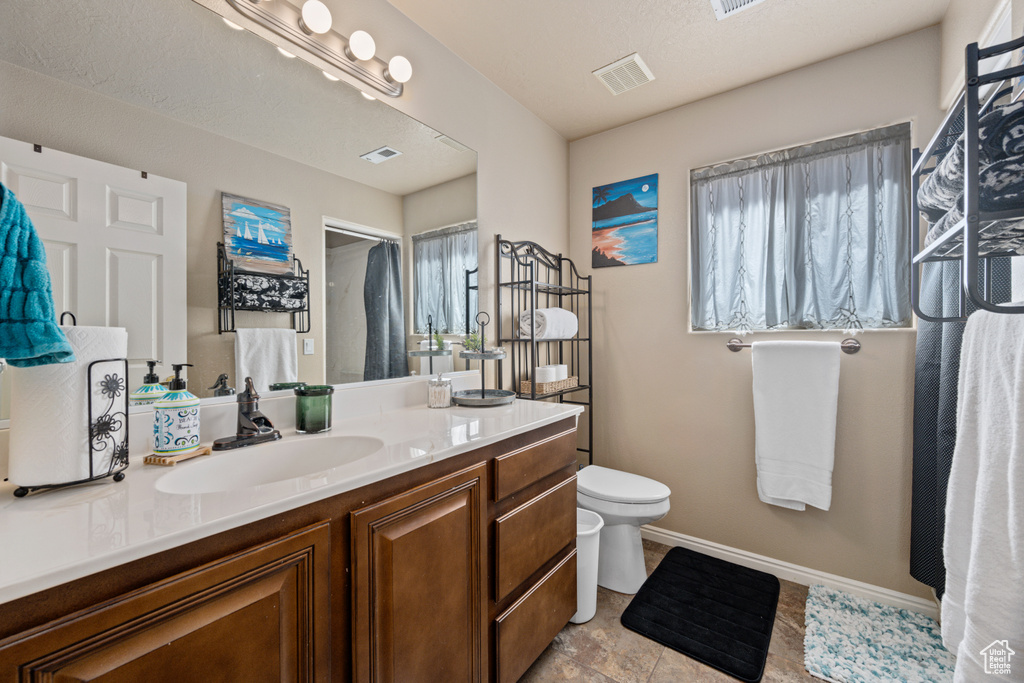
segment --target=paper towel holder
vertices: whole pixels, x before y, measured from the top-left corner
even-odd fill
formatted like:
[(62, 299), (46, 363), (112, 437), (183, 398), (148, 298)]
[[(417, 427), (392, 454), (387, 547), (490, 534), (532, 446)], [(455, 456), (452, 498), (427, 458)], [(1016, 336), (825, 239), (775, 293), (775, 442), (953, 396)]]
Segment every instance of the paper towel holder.
[[(121, 482), (125, 477), (124, 471), (128, 466), (128, 438), (129, 434), (128, 411), (128, 358), (112, 358), (92, 361), (86, 369), (89, 385), (87, 416), (89, 423), (89, 477), (76, 481), (45, 485), (20, 486), (14, 492), (14, 496), (20, 498), (34, 491), (58, 489), (112, 477), (115, 482)], [(123, 374), (118, 375), (117, 371), (107, 372), (102, 379), (94, 380), (94, 370), (98, 365), (116, 363)], [(110, 449), (110, 463), (104, 472), (96, 473), (96, 456)], [(94, 394), (97, 386), (100, 395), (109, 400), (105, 406), (94, 406)], [(96, 374), (97, 378), (103, 371), (102, 367)], [(62, 324), (65, 313), (61, 317)]]

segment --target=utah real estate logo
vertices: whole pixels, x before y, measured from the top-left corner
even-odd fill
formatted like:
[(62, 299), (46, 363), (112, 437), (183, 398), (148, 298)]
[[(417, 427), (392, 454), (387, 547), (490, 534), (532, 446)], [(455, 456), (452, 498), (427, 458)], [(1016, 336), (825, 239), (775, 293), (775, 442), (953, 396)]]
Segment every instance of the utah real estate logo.
[(1010, 661), (1015, 652), (1009, 647), (1008, 640), (996, 640), (981, 650), (980, 653), (984, 658), (984, 670), (986, 674), (1001, 675), (1011, 675), (1011, 665)]

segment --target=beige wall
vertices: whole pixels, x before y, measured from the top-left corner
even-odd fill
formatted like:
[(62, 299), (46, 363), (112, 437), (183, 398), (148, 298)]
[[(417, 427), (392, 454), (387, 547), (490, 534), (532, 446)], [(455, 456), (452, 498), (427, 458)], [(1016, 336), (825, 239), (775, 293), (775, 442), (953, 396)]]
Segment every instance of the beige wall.
[(1014, 35), (1019, 35), (1024, 2), (1017, 0), (950, 0), (946, 16), (941, 25), (942, 54), (941, 85), (939, 92), (941, 99), (941, 106), (945, 109), (952, 105), (955, 98), (963, 87), (965, 50), (968, 44), (979, 41), (991, 26), (994, 15), (1008, 4), (1012, 4), (1017, 21), (1011, 22), (1015, 29)]
[[(932, 28), (570, 143), (570, 254), (589, 270), (592, 187), (651, 173), (659, 173), (659, 263), (597, 270), (594, 274), (596, 463), (656, 478), (672, 488), (671, 513), (657, 525), (681, 533), (900, 591), (925, 596), (929, 592), (908, 574), (914, 330), (876, 331), (862, 334), (863, 350), (856, 356), (843, 356), (832, 510), (796, 512), (759, 503), (755, 485), (750, 353), (730, 353), (724, 346), (731, 333), (688, 333), (688, 216), (689, 170), (709, 164), (908, 120), (914, 123), (915, 144), (923, 144), (938, 125), (939, 29)], [(842, 333), (763, 333), (752, 338), (841, 340)]]
[(429, 230), (453, 225), (477, 219), (477, 173), (466, 176), (403, 196), (403, 211), (405, 232), (406, 236), (412, 236)]
[[(311, 332), (306, 337), (315, 339), (315, 355), (298, 355), (300, 379), (322, 383), (324, 374), (324, 242), (322, 222), (324, 215), (402, 233), (402, 200), (396, 196), (228, 139), (8, 63), (0, 62), (0, 91), (5, 95), (0, 121), (0, 135), (187, 182), (188, 222), (187, 290), (188, 306), (188, 361), (196, 366), (189, 371), (190, 388), (202, 396), (221, 371), (234, 375), (234, 334), (217, 335), (217, 279), (216, 244), (222, 237), (221, 191), (252, 197), (291, 208), (294, 251), (311, 274)], [(248, 313), (237, 318), (240, 326), (289, 327), (289, 315)], [(166, 362), (185, 362), (181, 359), (160, 359)]]

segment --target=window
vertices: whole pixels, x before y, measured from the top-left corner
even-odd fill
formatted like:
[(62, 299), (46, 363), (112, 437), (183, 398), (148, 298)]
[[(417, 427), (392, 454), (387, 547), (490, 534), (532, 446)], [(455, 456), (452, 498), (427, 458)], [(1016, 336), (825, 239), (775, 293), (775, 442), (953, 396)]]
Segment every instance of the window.
[(909, 326), (909, 233), (910, 125), (908, 123), (691, 171), (691, 322), (694, 330), (853, 329)]
[[(464, 334), (474, 329), (477, 302), (476, 290), (467, 290), (467, 272), (476, 270), (478, 265), (477, 244), (477, 225), (475, 221), (440, 229), (413, 236), (414, 326), (416, 333), (427, 333), (428, 315), (432, 320), (435, 332)], [(469, 298), (469, 323), (467, 327), (467, 294)], [(476, 285), (475, 272), (470, 283)]]

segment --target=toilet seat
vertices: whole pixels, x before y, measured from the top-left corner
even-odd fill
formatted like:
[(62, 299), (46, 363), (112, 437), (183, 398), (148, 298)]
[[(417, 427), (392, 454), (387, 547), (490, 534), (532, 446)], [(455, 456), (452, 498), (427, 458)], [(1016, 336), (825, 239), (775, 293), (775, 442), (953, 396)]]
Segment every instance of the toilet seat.
[(615, 503), (636, 504), (650, 504), (659, 503), (668, 499), (671, 493), (670, 489), (662, 483), (642, 476), (598, 466), (592, 465), (585, 468), (578, 473), (577, 486), (578, 492), (591, 498)]

